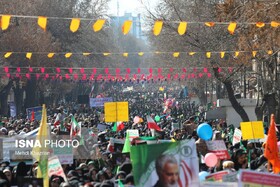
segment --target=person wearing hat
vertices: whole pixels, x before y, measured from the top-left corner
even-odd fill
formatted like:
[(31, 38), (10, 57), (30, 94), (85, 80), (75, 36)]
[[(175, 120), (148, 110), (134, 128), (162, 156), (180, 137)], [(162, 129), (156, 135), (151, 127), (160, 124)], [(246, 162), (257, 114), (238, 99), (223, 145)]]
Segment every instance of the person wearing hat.
[(79, 177), (78, 172), (77, 172), (74, 170), (70, 170), (67, 175), (67, 178), (70, 186), (77, 187), (78, 187), (78, 185), (80, 181), (79, 182)]
[(59, 187), (62, 182), (64, 182), (64, 179), (60, 176), (52, 175), (50, 178), (50, 187)]
[(11, 170), (9, 167), (6, 167), (3, 171), (3, 172), (7, 178), (9, 183), (11, 184), (13, 180), (13, 178)]
[(87, 165), (89, 170), (93, 169), (95, 167), (94, 162), (95, 161), (89, 161)]

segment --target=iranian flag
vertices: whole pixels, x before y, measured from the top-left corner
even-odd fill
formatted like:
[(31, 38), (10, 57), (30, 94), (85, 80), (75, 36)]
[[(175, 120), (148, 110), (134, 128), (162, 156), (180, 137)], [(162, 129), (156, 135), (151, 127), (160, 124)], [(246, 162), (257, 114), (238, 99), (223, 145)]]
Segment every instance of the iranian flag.
[(115, 122), (112, 130), (115, 132), (118, 131), (122, 131), (120, 130), (124, 129), (125, 126), (123, 122)]
[(148, 115), (147, 117), (148, 127), (150, 129), (154, 129), (160, 131), (161, 131), (161, 129), (151, 117), (151, 116)]
[(74, 116), (72, 116), (71, 121), (71, 126), (70, 137), (80, 136), (81, 138), (81, 123), (79, 123), (75, 120)]

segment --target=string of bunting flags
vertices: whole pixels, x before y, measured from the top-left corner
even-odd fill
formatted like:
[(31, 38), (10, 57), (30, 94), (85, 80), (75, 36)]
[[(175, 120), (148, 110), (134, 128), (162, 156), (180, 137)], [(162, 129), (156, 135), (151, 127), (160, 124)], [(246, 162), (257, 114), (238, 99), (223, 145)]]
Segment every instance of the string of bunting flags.
[(33, 54), (36, 55), (44, 55), (48, 57), (48, 58), (52, 58), (56, 55), (62, 55), (66, 58), (70, 58), (74, 55), (84, 55), (82, 56), (99, 55), (105, 56), (114, 55), (122, 55), (123, 57), (127, 57), (130, 55), (136, 55), (141, 57), (145, 54), (171, 54), (174, 58), (178, 58), (181, 54), (186, 54), (190, 56), (194, 56), (196, 54), (205, 54), (206, 58), (211, 58), (212, 54), (216, 55), (217, 54), (221, 57), (219, 58), (224, 58), (226, 54), (232, 54), (236, 59), (240, 54), (244, 53), (242, 54), (248, 53), (252, 55), (252, 57), (256, 57), (257, 53), (264, 52), (268, 54), (268, 55), (272, 55), (273, 54), (273, 50), (260, 50), (246, 51), (242, 50), (238, 51), (239, 50), (235, 51), (209, 51), (205, 52), (199, 51), (187, 51), (189, 52), (184, 51), (178, 52), (180, 51), (175, 51), (171, 52), (161, 51), (133, 52), (81, 52), (15, 52), (17, 51), (11, 52), (13, 51), (5, 52), (0, 52), (2, 53), (4, 58), (8, 59), (9, 58), (14, 54), (25, 54), (26, 59), (31, 59)]
[[(81, 67), (77, 68), (69, 67), (71, 68), (61, 67), (52, 68), (38, 67), (8, 67), (6, 66), (3, 68), (4, 72), (0, 73), (2, 76), (2, 78), (17, 78), (21, 79), (24, 78), (31, 79), (31, 76), (35, 75), (37, 79), (41, 78), (45, 79), (76, 80), (120, 80), (118, 81), (127, 80), (152, 80), (150, 79), (159, 80), (168, 80), (187, 79), (201, 78), (205, 76), (211, 78), (212, 76), (207, 67), (199, 67), (185, 68), (176, 69), (172, 68), (128, 68), (124, 69), (116, 68), (85, 68)], [(217, 72), (228, 71), (229, 73), (233, 72), (233, 67), (219, 67)], [(132, 73), (131, 69), (134, 69), (138, 72)], [(149, 73), (141, 72), (146, 69), (147, 69)], [(162, 70), (166, 70), (165, 74)]]
[[(179, 35), (183, 35), (186, 33), (188, 24), (202, 24), (208, 27), (213, 27), (216, 25), (228, 25), (227, 29), (230, 34), (233, 35), (237, 25), (254, 25), (259, 28), (261, 28), (267, 25), (269, 25), (274, 28), (276, 28), (280, 25), (280, 21), (262, 22), (232, 22), (234, 21), (228, 22), (203, 22), (181, 21), (168, 21), (156, 20), (154, 23), (153, 29), (153, 33), (156, 37), (160, 34), (164, 23), (174, 23), (178, 24), (178, 33)], [(37, 23), (39, 27), (46, 31), (47, 24), (48, 20), (54, 19), (59, 20), (57, 19), (64, 20), (71, 20), (69, 28), (72, 33), (77, 32), (80, 26), (81, 21), (87, 21), (85, 20), (91, 21), (94, 19), (90, 18), (73, 18), (57, 17), (35, 16), (16, 15), (0, 14), (1, 18), (1, 29), (3, 30), (7, 30), (10, 24), (10, 21), (12, 17), (19, 18), (26, 18), (37, 19)], [(93, 23), (92, 28), (94, 32), (97, 32), (101, 30), (104, 26), (104, 24), (109, 20), (103, 19), (98, 19)], [(122, 26), (122, 31), (124, 35), (128, 34), (131, 29), (133, 22), (134, 21), (129, 20), (125, 20)]]

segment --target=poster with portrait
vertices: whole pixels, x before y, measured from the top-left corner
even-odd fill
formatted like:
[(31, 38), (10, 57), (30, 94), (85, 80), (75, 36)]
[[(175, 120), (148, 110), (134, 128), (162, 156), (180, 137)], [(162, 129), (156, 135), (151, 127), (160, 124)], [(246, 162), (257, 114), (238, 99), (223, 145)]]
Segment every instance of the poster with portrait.
[(131, 149), (130, 155), (132, 162), (134, 179), (137, 186), (154, 187), (164, 186), (161, 184), (167, 184), (170, 186), (183, 187), (190, 186), (194, 187), (199, 186), (199, 182), (198, 178), (199, 168), (195, 142), (194, 140), (184, 140), (177, 142), (172, 142), (159, 144), (143, 145), (132, 146)]

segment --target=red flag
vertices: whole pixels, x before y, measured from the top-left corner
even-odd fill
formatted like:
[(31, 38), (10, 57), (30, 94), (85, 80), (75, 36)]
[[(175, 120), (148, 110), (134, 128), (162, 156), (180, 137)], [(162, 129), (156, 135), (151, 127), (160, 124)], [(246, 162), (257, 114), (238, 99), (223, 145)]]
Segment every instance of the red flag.
[(121, 131), (121, 130), (125, 128), (123, 127), (125, 127), (123, 122), (117, 122), (117, 131)]
[(161, 131), (161, 129), (151, 117), (151, 116), (148, 115), (147, 117), (148, 127), (150, 129), (154, 129), (160, 131)]
[(275, 117), (273, 113), (271, 116), (270, 128), (269, 126), (268, 136), (265, 147), (264, 155), (272, 165), (273, 167), (273, 172), (277, 174), (280, 172), (280, 161), (278, 155), (278, 149), (277, 142), (276, 129), (275, 131), (276, 126), (275, 121)]
[(32, 110), (31, 117), (31, 121), (34, 121), (35, 119), (35, 114), (34, 110)]

